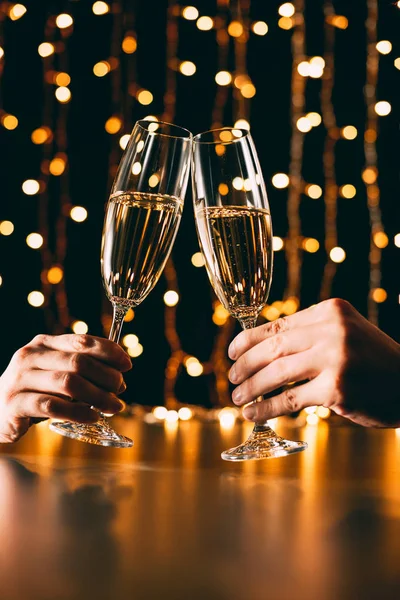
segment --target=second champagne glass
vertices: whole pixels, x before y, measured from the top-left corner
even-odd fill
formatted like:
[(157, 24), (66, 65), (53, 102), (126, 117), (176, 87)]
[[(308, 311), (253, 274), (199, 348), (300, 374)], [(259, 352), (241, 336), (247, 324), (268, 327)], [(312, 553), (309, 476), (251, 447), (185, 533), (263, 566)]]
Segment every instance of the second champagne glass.
[[(220, 302), (240, 323), (243, 329), (253, 328), (261, 311), (267, 302), (272, 276), (273, 255), (272, 246), (272, 225), (266, 191), (254, 144), (249, 131), (232, 128), (224, 128), (199, 134), (193, 138), (192, 172), (194, 207), (198, 237), (204, 256), (209, 279)], [(308, 445), (304, 442), (295, 442), (281, 438), (265, 423), (257, 423), (252, 433), (246, 442), (222, 453), (222, 459), (234, 461), (279, 457), (304, 450)]]
[[(102, 276), (106, 293), (113, 306), (113, 319), (109, 339), (118, 343), (125, 315), (130, 307), (136, 307), (146, 298), (158, 281), (171, 251), (180, 223), (190, 167), (190, 155), (192, 136), (188, 130), (168, 123), (143, 120), (136, 123), (120, 163), (111, 192), (104, 223), (101, 253)], [(99, 421), (91, 426), (68, 422), (55, 422), (50, 426), (53, 431), (78, 440), (104, 446), (127, 447), (132, 445), (132, 440), (115, 432), (102, 415)]]

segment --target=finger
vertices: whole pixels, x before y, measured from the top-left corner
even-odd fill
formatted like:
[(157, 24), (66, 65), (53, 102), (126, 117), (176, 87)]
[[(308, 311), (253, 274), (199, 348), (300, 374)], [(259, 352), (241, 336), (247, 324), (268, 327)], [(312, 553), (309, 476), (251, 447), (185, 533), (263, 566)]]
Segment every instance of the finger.
[(315, 352), (309, 350), (291, 356), (280, 358), (258, 372), (246, 380), (233, 391), (232, 398), (236, 405), (241, 406), (250, 402), (262, 395), (270, 392), (291, 382), (297, 382), (314, 378), (318, 373), (315, 366)]
[(27, 391), (35, 391), (45, 394), (55, 394), (69, 397), (78, 402), (83, 402), (100, 410), (112, 414), (121, 411), (124, 405), (115, 395), (100, 388), (75, 373), (59, 371), (30, 370), (21, 376), (21, 389)]
[(264, 422), (269, 419), (299, 411), (309, 406), (324, 405), (324, 397), (328, 400), (321, 376), (319, 376), (311, 381), (296, 387), (291, 386), (278, 395), (271, 397), (260, 402), (255, 402), (243, 409), (243, 415), (245, 419), (257, 422)]
[(16, 398), (16, 410), (19, 417), (30, 417), (33, 419), (42, 419), (53, 418), (69, 420), (82, 423), (95, 423), (99, 418), (99, 413), (91, 408), (85, 403), (79, 403), (65, 400), (53, 395), (30, 392), (19, 394)]
[(319, 309), (319, 305), (315, 305), (297, 313), (290, 315), (251, 329), (243, 331), (233, 340), (228, 349), (229, 358), (235, 360), (250, 348), (260, 343), (265, 339), (299, 327), (306, 327), (322, 320), (321, 310)]
[(127, 371), (132, 367), (132, 363), (126, 352), (116, 343), (106, 339), (87, 335), (67, 334), (58, 336), (42, 335), (36, 336), (29, 345), (36, 346), (44, 346), (49, 349), (72, 353), (77, 352), (91, 355), (94, 358), (110, 365), (123, 372)]
[(321, 338), (321, 325), (313, 325), (311, 326), (298, 328), (279, 333), (271, 337), (268, 337), (242, 354), (237, 361), (232, 367), (229, 374), (230, 381), (235, 384), (239, 384), (252, 375), (268, 365), (273, 361), (279, 358), (305, 351), (312, 347), (315, 342)]
[(94, 358), (88, 354), (77, 352), (68, 353), (61, 351), (53, 351), (41, 346), (31, 355), (30, 366), (33, 369), (38, 369), (48, 371), (63, 371), (77, 374), (99, 387), (111, 392), (118, 393), (124, 386), (123, 377), (119, 371)]

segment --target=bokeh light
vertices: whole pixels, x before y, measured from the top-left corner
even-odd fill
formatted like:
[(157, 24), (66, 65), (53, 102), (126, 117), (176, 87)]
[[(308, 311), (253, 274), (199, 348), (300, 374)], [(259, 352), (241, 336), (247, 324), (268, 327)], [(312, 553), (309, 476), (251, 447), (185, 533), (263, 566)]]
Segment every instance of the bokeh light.
[(136, 38), (131, 35), (126, 35), (122, 42), (122, 50), (127, 54), (132, 54), (136, 52), (137, 47), (137, 43)]
[(310, 253), (314, 253), (318, 251), (320, 247), (319, 241), (313, 238), (305, 238), (302, 243), (302, 246), (304, 250)]
[(344, 138), (348, 140), (354, 140), (357, 136), (358, 133), (356, 127), (349, 125), (342, 128), (341, 133), (343, 137)]
[(329, 255), (330, 255), (331, 260), (335, 263), (341, 263), (345, 260), (346, 256), (346, 254), (343, 248), (339, 247), (336, 247), (332, 248)]
[(182, 10), (182, 15), (185, 19), (190, 20), (195, 20), (199, 17), (199, 12), (197, 8), (193, 6), (187, 6)]
[(220, 71), (215, 75), (215, 80), (218, 85), (225, 86), (230, 84), (232, 80), (232, 75), (227, 71)]
[(272, 247), (273, 245), (273, 251), (278, 251), (282, 250), (284, 246), (284, 242), (282, 238), (278, 236), (273, 236), (273, 242)]
[(122, 342), (127, 348), (135, 348), (139, 343), (139, 339), (137, 335), (133, 334), (128, 334), (123, 337)]
[(26, 242), (28, 246), (29, 247), (33, 249), (39, 249), (43, 244), (43, 236), (38, 233), (34, 232), (29, 234), (26, 238)]
[(378, 248), (382, 249), (388, 246), (389, 242), (389, 239), (385, 232), (381, 231), (379, 231), (373, 234), (373, 240), (375, 244)]
[(196, 253), (192, 255), (191, 260), (192, 265), (198, 268), (202, 267), (205, 265), (205, 261), (204, 256), (202, 253), (203, 252), (196, 252)]
[(61, 282), (63, 278), (64, 272), (63, 274), (63, 269), (59, 266), (53, 266), (48, 270), (47, 275), (47, 279), (50, 284), (57, 284)]
[(92, 6), (92, 10), (95, 15), (103, 15), (108, 13), (110, 9), (109, 5), (106, 2), (102, 1), (96, 1)]
[(73, 19), (72, 16), (66, 13), (62, 13), (56, 17), (56, 24), (58, 28), (63, 29), (70, 27), (73, 23)]
[(105, 130), (110, 134), (115, 134), (119, 132), (122, 126), (122, 122), (120, 118), (117, 116), (112, 116), (106, 121), (105, 126)]
[(10, 236), (14, 231), (14, 225), (11, 221), (5, 220), (4, 221), (0, 221), (0, 234), (4, 236)]
[(22, 187), (23, 192), (27, 195), (34, 195), (38, 193), (40, 189), (40, 185), (38, 181), (34, 179), (28, 179), (23, 182)]
[(386, 116), (390, 114), (391, 110), (391, 105), (389, 102), (385, 101), (380, 101), (375, 104), (375, 112), (380, 116)]
[(63, 86), (56, 88), (55, 95), (57, 99), (60, 103), (66, 103), (70, 101), (71, 97), (71, 92), (68, 87)]
[(146, 90), (142, 89), (144, 90), (140, 90), (137, 94), (136, 97), (139, 103), (143, 105), (148, 105), (152, 103), (153, 101), (153, 95), (150, 91)]
[(197, 21), (196, 25), (199, 30), (204, 31), (208, 31), (212, 29), (214, 25), (214, 22), (212, 18), (208, 16), (201, 16)]
[(110, 64), (106, 61), (100, 61), (93, 66), (93, 73), (98, 77), (103, 77), (109, 73), (111, 69), (111, 68)]
[(354, 185), (350, 184), (346, 184), (342, 186), (341, 187), (339, 191), (339, 192), (342, 197), (348, 199), (354, 198), (356, 194), (356, 189)]
[(279, 15), (283, 16), (284, 17), (290, 17), (294, 15), (295, 13), (295, 6), (291, 3), (288, 2), (281, 5), (278, 10)]
[(315, 199), (319, 199), (322, 195), (323, 191), (321, 187), (318, 185), (314, 184), (310, 184), (306, 186), (306, 193), (310, 198)]
[(195, 74), (196, 70), (196, 66), (193, 62), (189, 61), (183, 61), (180, 65), (179, 69), (182, 74), (186, 76), (191, 76)]
[(262, 21), (257, 21), (252, 24), (252, 30), (256, 35), (263, 36), (267, 34), (268, 32), (268, 26), (266, 22)]
[(13, 115), (9, 114), (7, 114), (1, 117), (1, 123), (5, 129), (9, 130), (13, 130), (17, 128), (18, 124), (18, 118)]
[(168, 307), (172, 307), (176, 305), (179, 301), (179, 295), (176, 291), (172, 290), (168, 290), (163, 296), (164, 302)]
[(83, 321), (77, 320), (72, 323), (71, 326), (72, 331), (76, 334), (86, 334), (88, 331), (88, 327), (87, 323)]
[(130, 136), (129, 134), (125, 134), (120, 138), (119, 143), (121, 149), (125, 150), (130, 138)]
[(371, 296), (373, 300), (377, 303), (382, 303), (386, 301), (387, 299), (387, 291), (382, 288), (376, 288), (372, 290), (371, 291)]
[(54, 45), (48, 42), (42, 42), (38, 47), (38, 52), (40, 56), (44, 58), (49, 56), (53, 54), (55, 50)]
[(45, 299), (43, 293), (39, 291), (33, 291), (28, 294), (28, 295), (27, 299), (29, 304), (34, 307), (39, 307), (43, 305)]
[(272, 183), (275, 188), (279, 189), (283, 189), (289, 186), (290, 180), (287, 174), (283, 173), (276, 173), (272, 178)]
[(88, 215), (87, 211), (84, 207), (80, 206), (73, 206), (70, 211), (70, 215), (71, 219), (75, 221), (80, 223), (86, 220)]
[(392, 45), (390, 41), (386, 40), (381, 40), (376, 44), (376, 48), (380, 54), (386, 55), (389, 54), (392, 50)]

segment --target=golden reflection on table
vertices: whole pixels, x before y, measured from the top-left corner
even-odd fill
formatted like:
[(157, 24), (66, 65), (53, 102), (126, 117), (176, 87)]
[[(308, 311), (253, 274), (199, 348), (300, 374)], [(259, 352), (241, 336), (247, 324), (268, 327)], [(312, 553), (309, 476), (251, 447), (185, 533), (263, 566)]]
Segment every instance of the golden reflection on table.
[(231, 428), (194, 421), (149, 425), (137, 419), (115, 417), (116, 430), (134, 439), (134, 448), (123, 450), (92, 446), (67, 439), (50, 432), (46, 423), (36, 426), (16, 445), (0, 447), (0, 600), (107, 600), (115, 598), (197, 600), (341, 599), (394, 599), (400, 597), (400, 431), (365, 430), (333, 420), (297, 429), (290, 419), (278, 421), (277, 430), (284, 437), (307, 440), (310, 449), (298, 455), (274, 460), (233, 464), (220, 461), (220, 451), (238, 443), (247, 436), (252, 425), (238, 423)]

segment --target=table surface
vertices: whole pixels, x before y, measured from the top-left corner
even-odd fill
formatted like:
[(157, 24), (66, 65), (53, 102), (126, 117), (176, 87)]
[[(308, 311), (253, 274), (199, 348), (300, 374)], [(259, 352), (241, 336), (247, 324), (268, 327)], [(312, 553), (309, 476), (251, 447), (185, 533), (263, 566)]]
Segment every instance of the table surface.
[(238, 424), (226, 431), (217, 424), (205, 424), (198, 421), (181, 422), (178, 426), (150, 425), (138, 419), (116, 417), (113, 422), (118, 431), (135, 439), (135, 447), (125, 450), (98, 447), (69, 440), (49, 431), (46, 422), (32, 429), (19, 443), (0, 448), (0, 600), (121, 600), (125, 598), (189, 600), (350, 599), (399, 599), (400, 591), (400, 430), (370, 430), (324, 422), (315, 427), (296, 428), (287, 420), (278, 423), (278, 432), (294, 439), (306, 439), (310, 448), (305, 452), (285, 458), (236, 464), (220, 461), (220, 451), (240, 442), (249, 431), (248, 424)]

